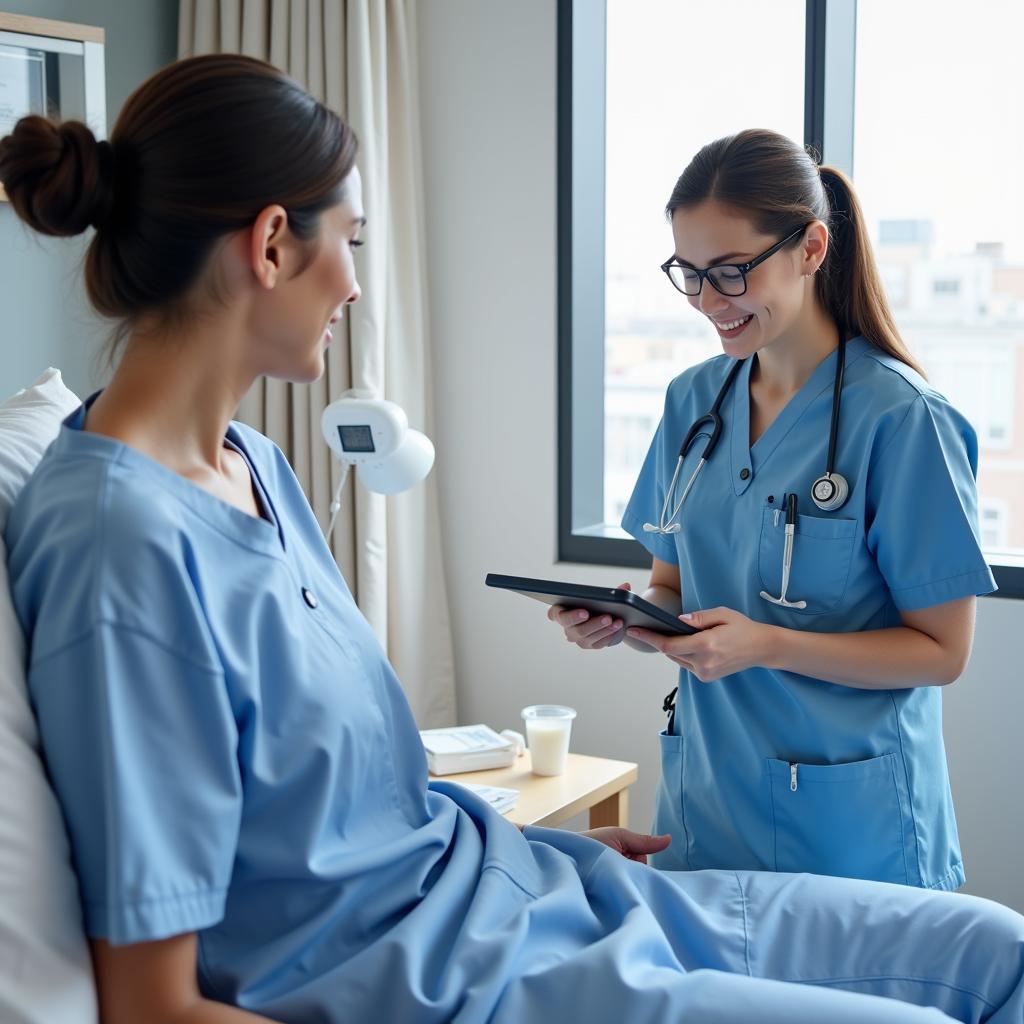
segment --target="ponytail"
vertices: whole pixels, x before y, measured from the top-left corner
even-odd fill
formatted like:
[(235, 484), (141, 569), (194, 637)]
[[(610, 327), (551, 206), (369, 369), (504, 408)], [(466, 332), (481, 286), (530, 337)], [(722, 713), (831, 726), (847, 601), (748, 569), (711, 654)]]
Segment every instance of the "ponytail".
[(841, 171), (828, 166), (820, 166), (819, 171), (829, 208), (828, 224), (830, 235), (828, 252), (825, 263), (816, 276), (816, 293), (823, 306), (835, 321), (844, 340), (861, 334), (879, 349), (925, 376), (923, 369), (912, 356), (899, 334), (869, 242), (863, 213), (851, 183)]

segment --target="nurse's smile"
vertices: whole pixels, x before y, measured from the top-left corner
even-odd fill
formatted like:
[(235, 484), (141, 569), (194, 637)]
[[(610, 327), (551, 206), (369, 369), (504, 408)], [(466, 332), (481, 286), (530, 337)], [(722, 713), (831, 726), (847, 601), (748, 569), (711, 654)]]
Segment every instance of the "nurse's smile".
[(724, 321), (709, 316), (709, 318), (719, 334), (722, 338), (731, 340), (743, 332), (749, 324), (754, 318), (753, 313), (741, 318)]

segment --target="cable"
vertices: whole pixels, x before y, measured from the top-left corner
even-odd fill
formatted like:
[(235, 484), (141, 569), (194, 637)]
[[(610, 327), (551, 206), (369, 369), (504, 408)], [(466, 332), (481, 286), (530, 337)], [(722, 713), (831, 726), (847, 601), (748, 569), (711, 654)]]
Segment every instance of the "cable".
[(845, 338), (840, 334), (837, 356), (837, 361), (833, 393), (833, 404), (830, 425), (830, 433), (827, 457), (826, 477), (831, 477), (834, 473), (840, 411), (843, 383), (844, 379), (846, 342)]
[(343, 462), (341, 475), (334, 494), (330, 507), (331, 516), (328, 528), (326, 532), (326, 538), (329, 540), (332, 534), (338, 514), (341, 508), (340, 496), (348, 477), (351, 468), (351, 464), (347, 462)]

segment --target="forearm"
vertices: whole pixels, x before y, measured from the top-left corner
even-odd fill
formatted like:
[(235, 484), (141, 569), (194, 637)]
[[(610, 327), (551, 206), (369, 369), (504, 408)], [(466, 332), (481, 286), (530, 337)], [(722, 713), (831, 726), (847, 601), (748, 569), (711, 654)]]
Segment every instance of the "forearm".
[(680, 592), (664, 585), (655, 585), (649, 587), (641, 596), (643, 600), (647, 601), (666, 611), (678, 616), (682, 610)]
[(169, 1020), (166, 1024), (272, 1024), (271, 1019), (224, 1004), (203, 999), (197, 1002), (187, 1010)]
[[(641, 594), (641, 598), (678, 617), (682, 610), (681, 597), (680, 592), (664, 585), (653, 585)], [(655, 649), (647, 644), (627, 636), (623, 637), (623, 642), (632, 649), (647, 653), (658, 653)]]
[(773, 627), (765, 667), (797, 673), (825, 681), (861, 689), (897, 689), (928, 685), (944, 685), (955, 680), (963, 669), (961, 656), (924, 632), (905, 626), (861, 632), (829, 634)]
[(101, 1020), (106, 1024), (199, 1024), (271, 1024), (270, 1019), (221, 1003), (202, 999), (196, 984), (196, 937), (194, 933), (185, 933), (165, 939), (114, 947), (105, 940), (93, 939), (90, 944), (99, 998)]
[(122, 1000), (101, 998), (102, 1019), (110, 1024), (121, 1022), (158, 1021), (162, 1024), (273, 1024), (271, 1019), (222, 1003), (197, 998), (185, 1007), (174, 1010), (163, 1009), (155, 1010), (152, 1006), (142, 1007), (137, 1003), (129, 1007)]

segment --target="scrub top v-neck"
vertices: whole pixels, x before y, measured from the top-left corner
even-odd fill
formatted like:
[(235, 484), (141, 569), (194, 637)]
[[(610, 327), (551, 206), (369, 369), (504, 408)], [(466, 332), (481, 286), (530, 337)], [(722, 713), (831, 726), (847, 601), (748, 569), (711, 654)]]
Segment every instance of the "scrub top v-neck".
[[(830, 634), (899, 626), (901, 613), (996, 589), (978, 542), (976, 496), (977, 440), (969, 423), (913, 371), (858, 337), (847, 343), (836, 469), (850, 482), (850, 497), (837, 512), (822, 512), (810, 501), (811, 484), (825, 471), (837, 351), (825, 358), (754, 444), (750, 445), (750, 359), (742, 367), (722, 408), (723, 437), (682, 508), (680, 533), (667, 536), (644, 532), (643, 523), (657, 522), (685, 432), (711, 405), (733, 361), (721, 355), (681, 374), (668, 388), (664, 414), (623, 518), (623, 526), (658, 559), (679, 566), (684, 611), (725, 606), (761, 622)], [(935, 686), (867, 691), (786, 672), (755, 667), (707, 684), (681, 670), (672, 730), (661, 734), (663, 774), (657, 798), (655, 830), (673, 833), (677, 841), (655, 863), (672, 869), (736, 868), (816, 872), (952, 890), (964, 881), (941, 732), (941, 690)], [(807, 603), (802, 609), (771, 605), (759, 593), (780, 594), (785, 523), (784, 496), (790, 492), (799, 498), (788, 598)], [(685, 461), (679, 479), (687, 480), (701, 454), (698, 442)]]

